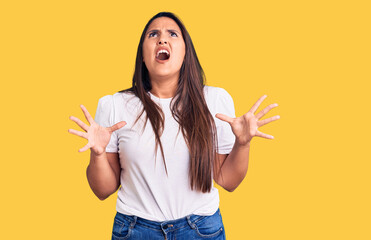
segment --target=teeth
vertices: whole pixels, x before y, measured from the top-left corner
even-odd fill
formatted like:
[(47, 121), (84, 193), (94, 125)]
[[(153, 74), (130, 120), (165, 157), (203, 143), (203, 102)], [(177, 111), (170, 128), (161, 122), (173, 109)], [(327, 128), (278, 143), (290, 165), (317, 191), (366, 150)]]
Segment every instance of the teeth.
[(160, 53), (166, 53), (169, 57), (169, 52), (167, 50), (163, 49), (159, 51), (158, 50), (156, 57), (158, 57)]

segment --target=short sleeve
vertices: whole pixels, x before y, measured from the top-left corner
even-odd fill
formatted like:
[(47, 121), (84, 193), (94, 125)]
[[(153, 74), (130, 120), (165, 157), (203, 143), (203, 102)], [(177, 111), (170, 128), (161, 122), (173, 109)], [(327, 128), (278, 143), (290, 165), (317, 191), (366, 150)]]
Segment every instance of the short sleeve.
[[(114, 104), (113, 97), (112, 95), (108, 95), (99, 99), (97, 108), (95, 116), (95, 122), (100, 125), (104, 127), (110, 127), (114, 125)], [(118, 152), (118, 139), (116, 131), (112, 133), (110, 141), (107, 146), (106, 148), (106, 152)]]
[[(235, 136), (231, 128), (230, 124), (215, 117), (217, 131), (217, 135), (218, 145), (217, 153), (222, 154), (229, 154), (234, 146), (235, 140)], [(218, 91), (215, 114), (220, 113), (235, 118), (235, 111), (234, 104), (233, 100), (231, 96), (225, 89), (219, 88)]]

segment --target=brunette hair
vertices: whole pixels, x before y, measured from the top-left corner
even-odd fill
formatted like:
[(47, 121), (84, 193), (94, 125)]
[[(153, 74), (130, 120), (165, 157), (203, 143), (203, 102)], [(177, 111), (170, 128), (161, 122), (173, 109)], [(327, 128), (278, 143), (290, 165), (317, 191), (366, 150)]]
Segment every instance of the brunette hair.
[[(120, 92), (129, 92), (133, 93), (141, 100), (143, 107), (134, 124), (135, 125), (145, 110), (146, 113), (145, 123), (146, 125), (148, 118), (154, 131), (156, 144), (155, 151), (157, 151), (159, 144), (166, 172), (168, 175), (162, 144), (160, 138), (164, 129), (164, 114), (160, 107), (152, 101), (149, 92), (152, 88), (147, 67), (143, 61), (143, 43), (149, 26), (155, 18), (166, 17), (170, 18), (176, 22), (180, 29), (185, 43), (185, 54), (183, 63), (180, 70), (177, 90), (175, 95), (171, 101), (171, 111), (174, 118), (178, 123), (184, 137), (190, 153), (189, 179), (191, 188), (204, 192), (210, 192), (213, 179), (212, 177), (214, 164), (217, 159), (216, 154), (217, 143), (216, 128), (214, 120), (209, 110), (204, 97), (205, 76), (199, 61), (190, 36), (182, 22), (177, 16), (169, 12), (160, 12), (151, 18), (143, 30), (138, 47), (137, 52), (135, 67), (131, 88), (119, 91)], [(220, 168), (214, 170), (218, 176), (220, 173)]]

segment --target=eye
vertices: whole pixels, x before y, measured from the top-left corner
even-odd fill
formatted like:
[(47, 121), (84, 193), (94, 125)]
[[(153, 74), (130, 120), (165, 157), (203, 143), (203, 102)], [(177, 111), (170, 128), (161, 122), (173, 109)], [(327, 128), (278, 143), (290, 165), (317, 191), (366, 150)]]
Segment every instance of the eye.
[(171, 37), (172, 35), (173, 37), (172, 33), (173, 34), (177, 37), (178, 36), (175, 32), (171, 32)]
[(155, 34), (158, 34), (155, 32), (153, 32), (149, 34), (149, 37), (152, 37), (154, 33)]

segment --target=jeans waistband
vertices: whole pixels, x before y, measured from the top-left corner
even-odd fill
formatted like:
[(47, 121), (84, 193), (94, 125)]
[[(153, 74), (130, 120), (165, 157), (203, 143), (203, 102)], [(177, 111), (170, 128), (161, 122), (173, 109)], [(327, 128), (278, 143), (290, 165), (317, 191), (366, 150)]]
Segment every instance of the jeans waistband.
[[(127, 220), (131, 222), (132, 228), (135, 224), (139, 224), (148, 228), (150, 228), (156, 230), (166, 230), (168, 231), (178, 229), (184, 227), (188, 225), (192, 228), (196, 226), (193, 224), (209, 216), (191, 214), (179, 219), (164, 221), (161, 222), (148, 220), (134, 215), (128, 215), (117, 212), (118, 215)], [(210, 216), (214, 216), (215, 214), (219, 214), (220, 210), (219, 207), (216, 212), (212, 215)]]

